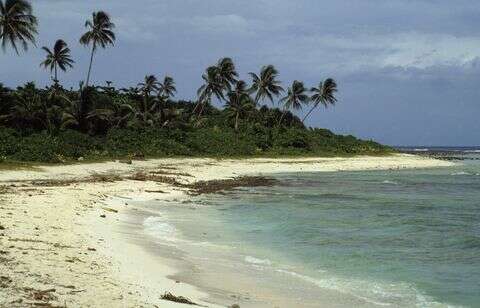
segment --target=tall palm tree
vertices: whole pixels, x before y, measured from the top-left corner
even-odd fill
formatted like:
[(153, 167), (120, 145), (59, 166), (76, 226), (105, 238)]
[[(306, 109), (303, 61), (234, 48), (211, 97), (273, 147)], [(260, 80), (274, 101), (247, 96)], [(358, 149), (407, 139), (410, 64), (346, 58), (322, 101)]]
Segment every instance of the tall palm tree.
[(276, 68), (272, 65), (268, 65), (261, 68), (260, 76), (252, 72), (248, 74), (252, 77), (252, 85), (251, 92), (256, 93), (255, 98), (255, 102), (258, 106), (258, 103), (266, 98), (268, 98), (273, 105), (274, 96), (277, 97), (283, 92), (283, 88), (280, 85), (281, 81), (277, 80), (278, 76), (278, 72)]
[(283, 103), (283, 108), (284, 110), (279, 122), (279, 126), (280, 125), (287, 111), (293, 109), (298, 110), (302, 108), (302, 104), (308, 104), (309, 100), (309, 96), (306, 94), (307, 90), (304, 85), (304, 83), (299, 81), (295, 80), (292, 85), (288, 88), (287, 95), (280, 100), (280, 103)]
[(236, 86), (234, 90), (228, 93), (228, 100), (226, 104), (226, 111), (228, 116), (234, 119), (234, 126), (236, 132), (239, 128), (239, 121), (241, 116), (246, 114), (254, 109), (255, 105), (254, 101), (251, 98), (247, 90), (247, 86), (245, 82), (240, 80), (236, 84)]
[(310, 99), (314, 102), (313, 106), (305, 116), (302, 121), (303, 124), (308, 117), (321, 103), (326, 109), (330, 105), (334, 106), (338, 99), (335, 97), (335, 93), (338, 92), (336, 80), (329, 78), (324, 82), (320, 82), (317, 88), (313, 87), (310, 91), (314, 93)]
[(11, 45), (17, 54), (19, 54), (19, 46), (16, 44), (21, 44), (22, 48), (27, 51), (29, 42), (35, 45), (35, 34), (37, 34), (37, 18), (32, 13), (33, 11), (30, 2), (25, 0), (0, 0), (0, 39), (3, 50), (6, 49), (7, 44)]
[(84, 33), (80, 39), (80, 43), (85, 46), (92, 45), (90, 61), (87, 77), (86, 83), (86, 87), (88, 87), (90, 79), (91, 72), (94, 54), (98, 47), (105, 48), (109, 45), (113, 46), (116, 39), (115, 33), (113, 31), (115, 24), (111, 22), (110, 18), (108, 14), (102, 11), (92, 13), (92, 20), (86, 20), (85, 27), (90, 30)]
[(67, 45), (67, 43), (60, 39), (56, 41), (56, 42), (52, 51), (47, 47), (41, 47), (47, 53), (46, 58), (40, 65), (46, 68), (50, 69), (50, 72), (54, 71), (54, 81), (56, 85), (58, 82), (58, 68), (65, 72), (67, 69), (67, 67), (72, 67), (75, 62), (71, 59), (70, 50)]

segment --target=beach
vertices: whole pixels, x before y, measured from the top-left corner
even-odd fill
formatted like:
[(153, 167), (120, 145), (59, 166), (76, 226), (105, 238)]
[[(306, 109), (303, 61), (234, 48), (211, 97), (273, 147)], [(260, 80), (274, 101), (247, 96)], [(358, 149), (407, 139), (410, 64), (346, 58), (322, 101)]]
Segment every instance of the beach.
[[(179, 307), (183, 305), (160, 299), (161, 295), (168, 293), (187, 298), (197, 304), (212, 307), (225, 307), (225, 302), (219, 303), (202, 288), (185, 282), (174, 276), (183, 271), (173, 253), (170, 258), (157, 257), (168, 252), (155, 253), (134, 231), (142, 226), (135, 225), (136, 202), (153, 200), (157, 202), (186, 201), (190, 198), (188, 184), (203, 181), (219, 180), (245, 176), (266, 176), (277, 173), (331, 172), (342, 171), (379, 170), (399, 170), (419, 168), (432, 168), (453, 166), (451, 162), (404, 154), (397, 154), (392, 156), (339, 158), (227, 159), (161, 159), (127, 162), (82, 163), (67, 165), (40, 166), (23, 170), (0, 170), (0, 307), (19, 307), (42, 304), (54, 306), (83, 307)], [(352, 304), (346, 296), (344, 302), (337, 303), (339, 307)], [(325, 299), (336, 296), (325, 290)], [(236, 304), (236, 298), (230, 298), (231, 305)], [(318, 307), (331, 306), (320, 302)], [(223, 278), (228, 285), (228, 276)]]

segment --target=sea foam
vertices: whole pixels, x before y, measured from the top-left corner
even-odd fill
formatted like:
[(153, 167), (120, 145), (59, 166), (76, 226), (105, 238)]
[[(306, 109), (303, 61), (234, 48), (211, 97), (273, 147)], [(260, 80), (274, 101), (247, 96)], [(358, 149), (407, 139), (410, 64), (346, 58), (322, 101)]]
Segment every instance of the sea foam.
[(166, 222), (166, 218), (158, 216), (150, 216), (145, 219), (143, 223), (144, 228), (147, 233), (155, 237), (171, 243), (179, 241), (179, 231), (172, 225)]
[(250, 256), (246, 256), (245, 259), (246, 262), (251, 264), (260, 265), (265, 265), (269, 266), (273, 264), (272, 263), (269, 259), (260, 259)]

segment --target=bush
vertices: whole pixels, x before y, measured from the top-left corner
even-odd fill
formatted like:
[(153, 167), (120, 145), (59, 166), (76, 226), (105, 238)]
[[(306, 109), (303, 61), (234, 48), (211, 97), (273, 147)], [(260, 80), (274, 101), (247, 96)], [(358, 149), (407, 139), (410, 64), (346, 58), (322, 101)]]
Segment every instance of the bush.
[(113, 130), (108, 133), (105, 143), (105, 150), (108, 155), (113, 157), (134, 155), (135, 154), (142, 154), (146, 156), (158, 157), (167, 156), (176, 156), (189, 155), (190, 151), (185, 145), (178, 141), (179, 140), (183, 139), (180, 131), (174, 131), (155, 129), (136, 129), (132, 130), (126, 129), (119, 129), (117, 130)]
[(7, 128), (0, 128), (0, 157), (6, 157), (15, 153), (18, 151), (18, 144), (20, 140), (20, 136), (19, 135), (15, 130)]
[(59, 154), (59, 143), (57, 138), (55, 137), (44, 134), (34, 134), (27, 137), (22, 138), (19, 142), (17, 151), (12, 155), (13, 159), (22, 161), (51, 162), (61, 162), (62, 160), (61, 154)]
[(336, 135), (325, 129), (280, 128), (271, 128), (256, 124), (249, 126), (245, 125), (239, 132), (235, 132), (233, 128), (226, 126), (216, 126), (196, 129), (188, 128), (181, 129), (155, 128), (115, 129), (110, 130), (106, 136), (96, 137), (70, 130), (62, 132), (57, 136), (53, 136), (45, 134), (34, 134), (27, 136), (22, 136), (12, 129), (0, 128), (0, 157), (21, 161), (44, 162), (60, 162), (68, 160), (76, 160), (80, 157), (91, 158), (119, 158), (132, 156), (159, 157), (184, 156), (233, 157), (241, 157), (259, 155), (277, 156), (282, 155), (292, 156), (296, 155), (321, 156), (368, 154), (379, 154), (391, 152), (390, 148), (381, 145), (372, 141), (363, 141), (351, 136)]
[(241, 156), (252, 155), (256, 153), (256, 144), (251, 138), (249, 139), (244, 135), (235, 133), (232, 129), (220, 128), (210, 128), (206, 129), (200, 129), (187, 134), (186, 145), (195, 155), (218, 156), (218, 157), (227, 156)]
[(310, 149), (311, 139), (307, 130), (297, 129), (292, 128), (287, 130), (279, 131), (275, 134), (274, 147), (279, 148), (292, 148), (306, 150)]
[(90, 156), (93, 152), (100, 149), (100, 145), (99, 141), (95, 138), (85, 134), (71, 130), (59, 133), (58, 140), (58, 147), (59, 154), (69, 159), (77, 159), (81, 157), (86, 157)]

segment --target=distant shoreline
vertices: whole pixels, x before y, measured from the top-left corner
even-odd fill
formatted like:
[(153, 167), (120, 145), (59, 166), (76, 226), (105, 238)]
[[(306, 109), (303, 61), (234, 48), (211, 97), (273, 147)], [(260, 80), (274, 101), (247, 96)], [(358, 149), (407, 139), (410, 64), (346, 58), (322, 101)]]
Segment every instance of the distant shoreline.
[(47, 303), (54, 305), (81, 306), (121, 306), (158, 305), (162, 307), (178, 307), (175, 303), (161, 300), (160, 296), (166, 292), (185, 297), (199, 304), (217, 307), (209, 302), (208, 295), (187, 284), (167, 278), (178, 273), (174, 265), (153, 263), (156, 259), (149, 255), (147, 251), (132, 243), (139, 239), (120, 232), (120, 226), (125, 223), (129, 212), (136, 211), (135, 200), (177, 200), (188, 199), (187, 188), (174, 185), (172, 181), (187, 184), (202, 181), (220, 180), (248, 175), (294, 172), (322, 172), (365, 170), (395, 170), (407, 168), (430, 168), (452, 166), (451, 162), (436, 160), (412, 155), (396, 154), (390, 156), (337, 158), (267, 159), (222, 160), (210, 159), (164, 159), (144, 161), (135, 161), (130, 164), (115, 162), (40, 167), (34, 170), (8, 170), (0, 173), (1, 247), (0, 270), (6, 279), (5, 288), (0, 288), (0, 305), (21, 306), (28, 302)]

